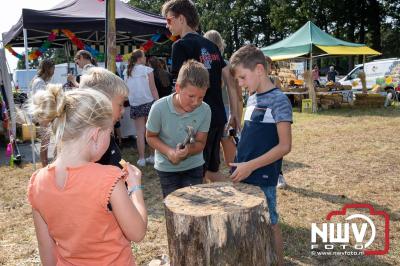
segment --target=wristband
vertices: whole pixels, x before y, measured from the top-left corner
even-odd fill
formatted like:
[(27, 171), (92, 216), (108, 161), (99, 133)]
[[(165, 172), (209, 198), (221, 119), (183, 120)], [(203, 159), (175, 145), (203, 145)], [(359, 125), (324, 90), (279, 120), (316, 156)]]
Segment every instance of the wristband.
[(142, 185), (136, 185), (132, 187), (133, 188), (128, 189), (128, 195), (129, 197), (136, 191), (141, 190), (145, 187)]

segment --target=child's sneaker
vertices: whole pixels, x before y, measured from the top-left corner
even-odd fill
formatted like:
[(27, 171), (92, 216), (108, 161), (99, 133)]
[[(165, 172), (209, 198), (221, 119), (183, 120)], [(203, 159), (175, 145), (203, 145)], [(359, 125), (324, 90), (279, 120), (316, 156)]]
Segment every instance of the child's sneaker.
[(137, 166), (142, 167), (146, 166), (146, 159), (142, 158), (143, 159), (139, 159), (137, 162)]
[(154, 164), (155, 162), (154, 157), (155, 156), (151, 155), (145, 159), (146, 163), (150, 164)]
[(279, 174), (277, 188), (283, 189), (287, 187), (287, 184), (285, 180), (283, 175), (281, 174)]

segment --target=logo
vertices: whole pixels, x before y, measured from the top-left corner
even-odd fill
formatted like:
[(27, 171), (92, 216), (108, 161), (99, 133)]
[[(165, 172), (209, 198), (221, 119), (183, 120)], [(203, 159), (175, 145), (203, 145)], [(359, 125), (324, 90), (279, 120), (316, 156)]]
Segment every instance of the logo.
[(209, 70), (212, 68), (212, 62), (215, 61), (220, 61), (220, 56), (217, 54), (210, 54), (206, 48), (201, 48), (201, 54), (199, 60), (200, 62), (204, 64), (205, 68)]
[[(325, 217), (328, 222), (320, 224), (311, 223), (311, 246), (312, 254), (331, 255), (357, 255), (361, 254), (368, 255), (383, 255), (389, 253), (389, 216), (386, 212), (375, 210), (371, 204), (347, 204), (340, 210), (331, 212)], [(344, 222), (333, 222), (335, 217), (342, 220)], [(349, 249), (356, 250), (356, 253), (345, 251)], [(330, 252), (315, 252), (315, 250), (322, 250)], [(379, 240), (378, 234), (384, 238)], [(363, 212), (357, 213), (362, 208)], [(333, 250), (340, 250), (338, 251), (331, 251)]]

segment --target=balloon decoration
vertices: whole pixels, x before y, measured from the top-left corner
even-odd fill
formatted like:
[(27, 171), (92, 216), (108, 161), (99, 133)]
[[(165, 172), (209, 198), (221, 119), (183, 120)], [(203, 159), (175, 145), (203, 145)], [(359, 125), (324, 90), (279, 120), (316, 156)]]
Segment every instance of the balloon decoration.
[(76, 36), (76, 35), (69, 30), (67, 29), (62, 29), (63, 34), (71, 40), (74, 45), (76, 45), (79, 50), (85, 50), (89, 51), (92, 55), (92, 56), (96, 57), (99, 55), (99, 51), (98, 51), (90, 46), (85, 44), (79, 39)]
[[(80, 50), (86, 50), (90, 52), (94, 58), (96, 56), (97, 61), (104, 61), (104, 54), (86, 44), (78, 38), (76, 36), (73, 32), (67, 29), (61, 29), (61, 31), (65, 36), (69, 38), (74, 45)], [(43, 55), (44, 52), (47, 51), (51, 44), (56, 38), (60, 30), (54, 29), (48, 37), (48, 39), (43, 43), (41, 47), (36, 50), (31, 51), (28, 55), (28, 60), (34, 60)], [(156, 33), (139, 48), (145, 52), (145, 53), (149, 51), (161, 37), (162, 34)], [(19, 59), (23, 60), (24, 54), (18, 54), (9, 44), (4, 47), (13, 55)], [(121, 55), (120, 54), (116, 55), (116, 62), (127, 61), (132, 53)], [(169, 41), (175, 42), (178, 38), (177, 36), (167, 35), (168, 40), (160, 44), (163, 44)]]
[[(28, 55), (28, 59), (30, 60), (34, 60), (43, 55), (49, 48), (56, 38), (59, 32), (58, 30), (52, 30), (46, 41), (44, 41), (41, 47), (35, 50), (32, 50)], [(21, 54), (18, 54), (15, 50), (14, 51), (10, 45), (6, 45), (5, 48), (14, 56), (21, 60), (23, 60), (25, 56)]]

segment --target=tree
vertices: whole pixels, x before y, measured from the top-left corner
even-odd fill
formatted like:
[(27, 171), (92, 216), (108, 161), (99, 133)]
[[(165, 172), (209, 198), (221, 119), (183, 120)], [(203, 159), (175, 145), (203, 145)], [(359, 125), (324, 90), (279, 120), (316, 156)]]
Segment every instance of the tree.
[[(53, 60), (55, 64), (65, 63), (67, 60), (66, 55), (65, 57), (64, 49), (60, 48), (51, 48), (47, 50), (46, 50), (41, 57), (32, 61), (29, 61), (29, 68), (38, 68), (40, 60), (47, 58), (51, 59)], [(25, 62), (24, 58), (23, 60), (19, 59), (17, 65), (17, 69), (25, 69)], [(28, 49), (28, 53), (32, 51), (32, 49)], [(36, 49), (38, 48), (33, 48)]]
[[(212, 29), (219, 31), (227, 43), (226, 52), (228, 56), (245, 43), (252, 43), (260, 47), (272, 44), (286, 37), (310, 20), (326, 32), (346, 41), (364, 43), (379, 51), (383, 51), (385, 57), (399, 54), (399, 49), (398, 41), (400, 21), (400, 0), (267, 0), (196, 0), (195, 3), (200, 15), (201, 27), (202, 32)], [(129, 4), (158, 14), (164, 1), (156, 0), (130, 0)], [(337, 63), (347, 67), (353, 67), (354, 57), (348, 58), (337, 58)]]
[(133, 7), (135, 7), (143, 10), (157, 14), (160, 14), (161, 12), (161, 8), (163, 4), (166, 1), (160, 0), (129, 0), (128, 3), (130, 5)]

